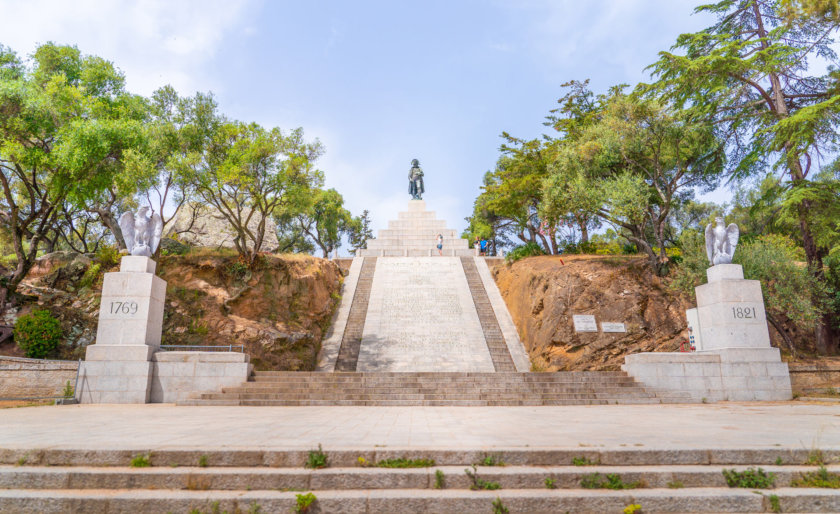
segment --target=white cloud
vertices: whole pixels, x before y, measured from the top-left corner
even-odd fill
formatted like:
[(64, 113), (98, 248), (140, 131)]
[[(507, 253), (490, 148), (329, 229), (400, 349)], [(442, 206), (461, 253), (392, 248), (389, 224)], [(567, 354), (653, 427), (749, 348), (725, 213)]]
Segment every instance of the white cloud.
[(51, 0), (0, 0), (0, 10), (3, 14), (2, 42), (22, 55), (30, 55), (39, 43), (53, 41), (59, 44), (76, 44), (84, 54), (94, 54), (108, 59), (125, 72), (129, 90), (146, 96), (162, 85), (171, 84), (184, 95), (197, 90), (221, 90), (224, 82), (207, 72), (208, 64), (217, 54), (225, 38), (233, 33), (254, 34), (254, 27), (244, 25), (256, 4), (253, 0), (182, 0), (106, 1), (84, 0), (69, 1)]

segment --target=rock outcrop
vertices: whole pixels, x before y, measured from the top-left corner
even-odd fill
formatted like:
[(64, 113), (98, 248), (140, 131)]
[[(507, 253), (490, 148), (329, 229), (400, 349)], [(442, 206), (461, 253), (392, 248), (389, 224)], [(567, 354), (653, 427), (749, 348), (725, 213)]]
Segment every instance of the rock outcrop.
[[(535, 369), (548, 371), (567, 370), (618, 370), (626, 355), (642, 351), (678, 351), (681, 341), (687, 337), (685, 311), (690, 306), (687, 301), (651, 273), (643, 258), (632, 256), (562, 256), (541, 256), (521, 260), (509, 266), (501, 263), (494, 266), (492, 271)], [(598, 322), (624, 322), (626, 333), (576, 332), (572, 320), (573, 314), (593, 314)]]
[[(222, 214), (210, 207), (200, 207), (195, 210), (189, 206), (184, 206), (167, 226), (165, 230), (164, 237), (175, 239), (190, 246), (216, 248), (235, 248), (234, 241), (237, 235)], [(265, 238), (260, 251), (271, 252), (278, 250), (279, 244), (276, 233), (276, 226), (272, 218), (266, 218)], [(256, 231), (258, 224), (257, 216), (253, 216), (248, 225), (249, 230)], [(251, 241), (245, 241), (248, 248), (252, 247)]]
[[(342, 277), (342, 270), (331, 261), (306, 255), (262, 255), (251, 270), (229, 251), (194, 250), (186, 255), (164, 256), (158, 262), (158, 273), (168, 283), (162, 344), (177, 345), (244, 345), (257, 370), (311, 370), (338, 299)], [(91, 259), (78, 254), (52, 255), (40, 260), (34, 271), (21, 286), (21, 292), (35, 300), (7, 313), (11, 325), (17, 317), (38, 308), (48, 309), (61, 323), (63, 338), (59, 351), (50, 357), (74, 360), (84, 356), (86, 346), (94, 342), (96, 330), (103, 273), (119, 268), (103, 269), (86, 285), (82, 278)], [(0, 344), (0, 355), (20, 356), (21, 352), (12, 343)]]

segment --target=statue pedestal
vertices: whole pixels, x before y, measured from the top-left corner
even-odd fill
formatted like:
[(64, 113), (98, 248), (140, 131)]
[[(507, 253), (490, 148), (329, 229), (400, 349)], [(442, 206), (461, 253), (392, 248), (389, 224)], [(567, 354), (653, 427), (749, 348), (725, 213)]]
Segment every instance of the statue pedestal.
[(137, 256), (124, 256), (121, 262), (120, 271), (105, 274), (102, 292), (96, 342), (87, 348), (85, 360), (80, 371), (82, 403), (149, 403), (153, 372), (153, 355), (160, 345), (166, 287), (166, 282), (155, 275), (156, 262), (147, 257)]
[(735, 264), (720, 264), (707, 269), (708, 283), (696, 287), (697, 309), (697, 322), (700, 326), (693, 326), (692, 331), (698, 351), (705, 351), (723, 348), (771, 348), (760, 282), (756, 280), (744, 280), (742, 266)]
[(626, 356), (622, 369), (642, 383), (661, 390), (687, 392), (692, 399), (712, 401), (723, 400), (789, 400), (792, 395), (787, 363), (781, 362), (779, 349), (771, 348), (760, 281), (743, 279), (742, 266), (733, 264), (719, 264), (707, 269), (708, 283), (696, 288), (697, 308), (686, 311), (691, 339), (698, 351), (694, 353), (643, 353)]

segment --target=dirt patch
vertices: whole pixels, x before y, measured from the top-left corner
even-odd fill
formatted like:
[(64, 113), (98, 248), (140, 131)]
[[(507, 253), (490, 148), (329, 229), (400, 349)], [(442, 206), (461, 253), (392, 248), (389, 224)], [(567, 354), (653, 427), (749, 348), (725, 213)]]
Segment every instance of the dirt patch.
[[(305, 255), (262, 255), (252, 270), (243, 265), (232, 251), (198, 250), (182, 256), (162, 257), (158, 263), (158, 275), (167, 281), (167, 298), (165, 307), (162, 344), (177, 345), (244, 345), (257, 370), (310, 370), (314, 368), (321, 341), (337, 304), (343, 275), (340, 267), (331, 261)], [(27, 279), (20, 289), (31, 301), (7, 313), (5, 322), (12, 325), (15, 319), (37, 308), (46, 308), (60, 321), (64, 335), (61, 346), (52, 358), (76, 360), (84, 357), (86, 346), (95, 340), (103, 273), (119, 268), (104, 269), (89, 283), (83, 284), (84, 267), (79, 268), (82, 256), (52, 255), (37, 266), (37, 272)], [(0, 355), (20, 356), (21, 352), (12, 342), (0, 346)]]
[[(492, 272), (515, 323), (535, 370), (555, 371), (562, 370), (617, 370), (624, 361), (624, 356), (631, 353), (657, 351), (678, 351), (682, 340), (687, 337), (685, 311), (692, 306), (647, 268), (644, 258), (634, 256), (545, 256), (521, 259), (509, 266), (501, 263), (492, 266)], [(620, 322), (626, 324), (626, 333), (591, 333), (575, 332), (572, 318), (574, 314), (593, 314), (598, 322)]]

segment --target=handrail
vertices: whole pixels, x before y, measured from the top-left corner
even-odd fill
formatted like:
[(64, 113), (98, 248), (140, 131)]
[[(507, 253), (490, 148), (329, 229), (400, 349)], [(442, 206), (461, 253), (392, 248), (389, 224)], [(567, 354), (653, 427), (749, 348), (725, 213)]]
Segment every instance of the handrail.
[(212, 349), (209, 351), (219, 351), (226, 348), (228, 352), (233, 352), (235, 348), (239, 353), (244, 353), (245, 350), (244, 345), (233, 345), (228, 345), (160, 345), (160, 349), (167, 351), (175, 351), (179, 350), (190, 351), (201, 351), (207, 349)]

